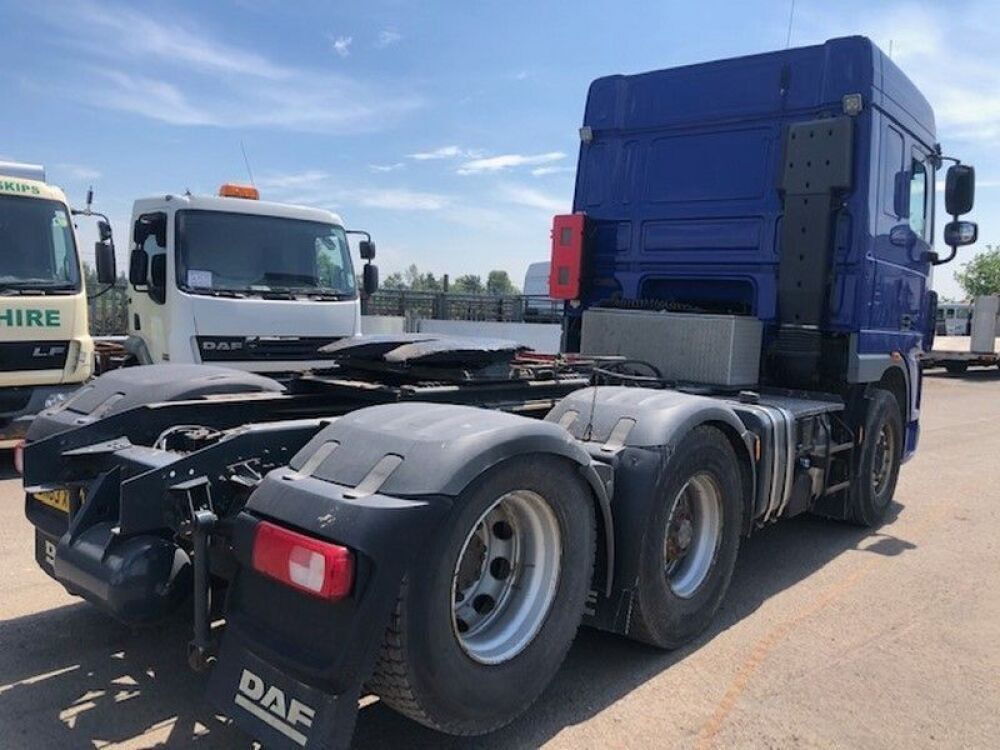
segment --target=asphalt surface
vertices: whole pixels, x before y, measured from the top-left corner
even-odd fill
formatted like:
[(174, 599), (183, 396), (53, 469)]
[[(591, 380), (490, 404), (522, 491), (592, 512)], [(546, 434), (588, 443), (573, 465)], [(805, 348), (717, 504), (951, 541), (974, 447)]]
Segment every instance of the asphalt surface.
[[(517, 748), (544, 745), (555, 748), (708, 747), (999, 747), (1000, 735), (1000, 371), (972, 371), (964, 377), (932, 376), (925, 380), (922, 448), (904, 468), (889, 524), (874, 533), (807, 516), (770, 527), (744, 543), (732, 587), (712, 630), (686, 649), (664, 654), (611, 635), (581, 632), (561, 672), (536, 706), (511, 726), (485, 738), (463, 741), (435, 734), (375, 703), (362, 708), (355, 737), (357, 747)], [(35, 567), (31, 529), (22, 516), (22, 497), (8, 460), (0, 468), (0, 526), (0, 748), (246, 748), (252, 743), (202, 700), (203, 680), (185, 667), (186, 630), (182, 623), (133, 633), (71, 597)]]

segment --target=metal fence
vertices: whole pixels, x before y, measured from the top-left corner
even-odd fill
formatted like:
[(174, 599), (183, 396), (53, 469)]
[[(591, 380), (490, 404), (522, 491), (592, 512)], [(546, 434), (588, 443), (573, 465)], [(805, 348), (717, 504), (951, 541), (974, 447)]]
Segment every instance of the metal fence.
[(557, 322), (562, 314), (562, 303), (543, 296), (531, 295), (518, 295), (502, 296), (402, 290), (380, 290), (371, 297), (363, 301), (363, 314), (427, 319), (510, 322)]
[[(559, 321), (562, 313), (562, 303), (543, 296), (525, 295), (501, 296), (395, 290), (382, 290), (361, 302), (364, 315), (397, 316), (413, 319), (551, 323)], [(123, 278), (116, 285), (88, 302), (91, 333), (95, 335), (120, 335), (126, 333), (128, 288)]]
[(128, 294), (127, 283), (124, 278), (120, 278), (116, 284), (105, 292), (98, 292), (97, 296), (88, 299), (88, 310), (90, 330), (93, 335), (121, 335), (126, 333), (127, 323), (127, 298)]

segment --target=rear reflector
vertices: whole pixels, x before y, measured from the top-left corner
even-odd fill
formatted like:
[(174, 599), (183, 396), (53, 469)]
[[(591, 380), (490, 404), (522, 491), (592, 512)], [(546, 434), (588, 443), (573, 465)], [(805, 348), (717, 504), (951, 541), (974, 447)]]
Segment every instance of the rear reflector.
[(567, 215), (556, 215), (553, 220), (549, 288), (549, 296), (554, 299), (565, 300), (574, 300), (580, 298), (584, 243), (585, 214), (580, 213)]
[(252, 560), (253, 569), (261, 573), (312, 595), (333, 600), (343, 598), (349, 594), (352, 587), (354, 575), (354, 561), (351, 551), (340, 545), (321, 541), (280, 527), (268, 522), (260, 522), (256, 528)]

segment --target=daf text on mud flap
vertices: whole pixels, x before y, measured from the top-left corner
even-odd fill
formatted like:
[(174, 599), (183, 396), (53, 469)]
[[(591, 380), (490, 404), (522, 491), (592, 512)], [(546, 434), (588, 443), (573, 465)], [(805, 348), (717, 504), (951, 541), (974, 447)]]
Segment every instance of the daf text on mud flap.
[(243, 668), (238, 689), (233, 702), (304, 748), (308, 740), (307, 736), (295, 727), (300, 726), (306, 729), (311, 728), (316, 710), (293, 698), (288, 700), (282, 690), (275, 686), (268, 687), (261, 677)]

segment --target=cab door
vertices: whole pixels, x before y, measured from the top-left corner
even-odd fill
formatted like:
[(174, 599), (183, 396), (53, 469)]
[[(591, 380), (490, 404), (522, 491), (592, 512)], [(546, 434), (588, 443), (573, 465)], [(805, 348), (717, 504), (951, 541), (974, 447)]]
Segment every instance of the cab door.
[(879, 119), (882, 125), (879, 159), (879, 199), (874, 223), (875, 233), (873, 260), (874, 265), (870, 329), (899, 334), (898, 350), (907, 350), (916, 344), (929, 322), (926, 318), (930, 313), (925, 301), (930, 269), (928, 255), (933, 228), (933, 168), (927, 151), (889, 118), (881, 115)]
[[(166, 272), (167, 262), (167, 235), (168, 221), (166, 213), (158, 211), (140, 214), (133, 220), (132, 235), (133, 257), (138, 249), (144, 251), (146, 258), (146, 272), (141, 283), (132, 284), (130, 279), (129, 294), (130, 300), (128, 322), (128, 333), (142, 340), (153, 363), (169, 361), (168, 340), (168, 315), (166, 301), (168, 281)], [(130, 278), (132, 262), (130, 258)]]

